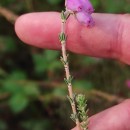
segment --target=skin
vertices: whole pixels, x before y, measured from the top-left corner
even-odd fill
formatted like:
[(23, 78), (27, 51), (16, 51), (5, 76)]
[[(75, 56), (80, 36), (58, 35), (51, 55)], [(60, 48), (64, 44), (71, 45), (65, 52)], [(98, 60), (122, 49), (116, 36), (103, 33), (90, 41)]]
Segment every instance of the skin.
[[(111, 58), (122, 61), (125, 63), (130, 64), (130, 15), (126, 14), (125, 15), (107, 14), (99, 14), (92, 14), (95, 22), (95, 26), (91, 28), (86, 27), (77, 22), (72, 15), (67, 22), (67, 30), (66, 31), (68, 36), (67, 46), (67, 50), (75, 53), (92, 56), (98, 57)], [(58, 34), (60, 33), (61, 23), (60, 17), (59, 13), (53, 12), (47, 12), (45, 13), (32, 13), (23, 15), (16, 20), (15, 26), (15, 30), (19, 38), (24, 42), (30, 45), (42, 48), (60, 50), (61, 48), (58, 38)], [(130, 100), (127, 100), (122, 103), (115, 106), (97, 114), (91, 117), (90, 116), (89, 130), (130, 130), (130, 124), (129, 126), (130, 116)], [(72, 129), (76, 130), (76, 128)]]

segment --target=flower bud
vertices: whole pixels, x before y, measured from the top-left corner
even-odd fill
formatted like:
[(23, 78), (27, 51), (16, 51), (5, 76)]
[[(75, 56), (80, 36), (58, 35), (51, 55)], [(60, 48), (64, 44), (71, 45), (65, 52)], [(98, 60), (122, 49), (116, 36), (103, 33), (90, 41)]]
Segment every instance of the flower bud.
[(92, 27), (94, 24), (93, 18), (92, 17), (89, 13), (83, 12), (78, 12), (77, 14), (76, 12), (76, 17), (78, 21), (88, 27)]
[(83, 6), (81, 1), (79, 0), (66, 0), (65, 5), (67, 9), (74, 12), (78, 12), (82, 10)]
[(94, 24), (93, 17), (92, 19), (91, 15), (94, 11), (93, 7), (90, 1), (88, 0), (66, 0), (65, 5), (66, 5), (66, 9), (69, 11), (73, 12), (76, 16), (77, 20), (81, 23), (82, 23), (87, 26), (90, 27), (92, 27)]
[(90, 1), (88, 0), (79, 0), (81, 1), (83, 6), (83, 10), (88, 13), (92, 14), (94, 11), (93, 7)]

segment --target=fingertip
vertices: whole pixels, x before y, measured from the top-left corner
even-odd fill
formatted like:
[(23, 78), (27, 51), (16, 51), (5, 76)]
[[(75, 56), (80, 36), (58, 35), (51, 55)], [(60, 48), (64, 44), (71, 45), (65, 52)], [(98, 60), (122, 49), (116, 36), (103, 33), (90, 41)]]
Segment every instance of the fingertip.
[(20, 39), (21, 40), (23, 41), (23, 36), (22, 38), (23, 34), (23, 30), (24, 31), (22, 27), (23, 26), (25, 26), (23, 24), (26, 19), (26, 15), (28, 14), (24, 14), (24, 15), (19, 16), (16, 21), (15, 24), (15, 31), (17, 35)]
[(33, 15), (35, 15), (35, 13), (26, 13), (28, 14), (24, 14), (18, 17), (15, 23), (15, 31), (17, 35), (20, 40), (26, 43), (31, 44), (30, 41), (30, 37), (31, 39), (30, 35), (31, 33), (29, 32), (31, 32), (30, 28), (31, 30), (30, 25), (33, 23), (30, 21), (33, 21)]
[(59, 31), (60, 33), (60, 20), (59, 13), (55, 12), (44, 12), (46, 13), (40, 12), (42, 13), (31, 13), (25, 14), (21, 16), (16, 20), (15, 25), (15, 31), (20, 40), (24, 41), (23, 42), (28, 44), (31, 45), (42, 48), (51, 49), (57, 49), (59, 48), (58, 41), (58, 36), (57, 38)]

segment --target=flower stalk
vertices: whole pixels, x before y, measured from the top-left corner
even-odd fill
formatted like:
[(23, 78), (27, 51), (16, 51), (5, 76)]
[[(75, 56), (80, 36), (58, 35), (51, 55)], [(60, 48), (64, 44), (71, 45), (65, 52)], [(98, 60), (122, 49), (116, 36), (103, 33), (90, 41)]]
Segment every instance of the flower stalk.
[(76, 106), (75, 102), (74, 97), (72, 86), (72, 80), (73, 78), (70, 73), (68, 60), (68, 56), (66, 50), (66, 43), (67, 37), (65, 29), (66, 21), (68, 18), (70, 14), (67, 12), (62, 11), (61, 16), (62, 25), (61, 26), (61, 32), (59, 36), (59, 39), (61, 43), (62, 53), (62, 55), (61, 60), (64, 66), (66, 76), (65, 79), (64, 79), (67, 85), (69, 94), (68, 99), (69, 97), (73, 113), (71, 116), (73, 116), (77, 127), (79, 129), (77, 130), (81, 130), (80, 125), (80, 124), (77, 114)]

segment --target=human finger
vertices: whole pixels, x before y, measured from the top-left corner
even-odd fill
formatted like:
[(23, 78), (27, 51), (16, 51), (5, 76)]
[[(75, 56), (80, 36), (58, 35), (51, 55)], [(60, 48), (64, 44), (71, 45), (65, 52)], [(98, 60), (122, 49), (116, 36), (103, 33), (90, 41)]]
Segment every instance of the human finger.
[[(128, 15), (105, 14), (96, 13), (93, 16), (95, 22), (95, 26), (91, 28), (88, 28), (84, 26), (77, 22), (77, 21), (72, 15), (69, 19), (67, 23), (67, 29), (66, 31), (68, 36), (67, 45), (67, 49), (71, 51), (76, 53), (81, 54), (92, 56), (118, 59), (126, 63), (130, 64), (130, 41), (129, 37), (130, 31), (130, 16)], [(51, 49), (60, 49), (61, 47), (58, 39), (58, 35), (60, 32), (61, 25), (60, 14), (55, 12), (46, 12), (44, 13), (32, 13), (26, 14), (18, 18), (15, 25), (15, 29), (18, 36), (21, 40), (28, 44), (42, 48)]]

